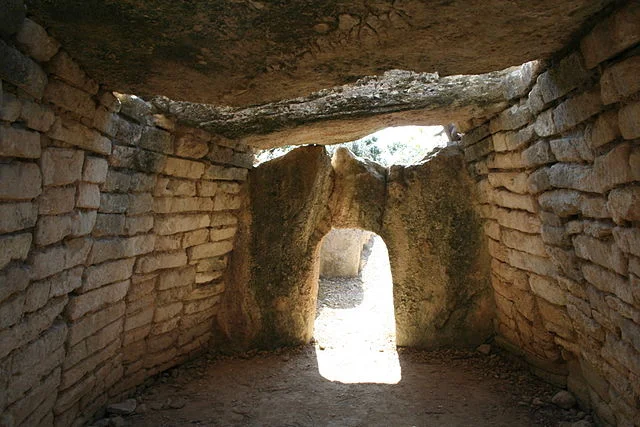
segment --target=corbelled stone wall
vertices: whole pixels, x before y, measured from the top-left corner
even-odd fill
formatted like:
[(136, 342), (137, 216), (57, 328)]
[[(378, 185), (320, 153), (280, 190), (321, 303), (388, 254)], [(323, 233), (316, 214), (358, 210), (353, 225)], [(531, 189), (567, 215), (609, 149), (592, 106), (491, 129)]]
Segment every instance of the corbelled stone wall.
[(150, 106), (137, 97), (117, 95), (101, 89), (37, 23), (27, 19), (17, 33), (0, 42), (0, 403), (1, 425), (23, 426), (50, 425), (79, 425), (109, 401), (118, 400), (146, 378), (194, 355), (209, 342), (224, 286), (227, 260), (234, 245), (241, 186), (254, 155), (242, 145), (213, 139), (208, 133), (179, 127), (162, 115), (154, 115)]
[(601, 423), (608, 425), (640, 425), (640, 101), (640, 58), (638, 47), (640, 40), (640, 3), (630, 2), (594, 28), (571, 50), (530, 82), (529, 90), (509, 108), (489, 121), (473, 128), (467, 123), (463, 140), (468, 165), (476, 178), (490, 254), (497, 312), (495, 324), (499, 342), (526, 357), (537, 374), (568, 386), (584, 404), (592, 406)]
[[(0, 425), (80, 425), (110, 400), (118, 400), (150, 376), (197, 354), (211, 339), (217, 325), (239, 342), (272, 345), (303, 341), (312, 333), (317, 245), (332, 225), (361, 227), (381, 234), (389, 247), (396, 286), (393, 291), (400, 313), (399, 344), (428, 346), (472, 343), (492, 333), (486, 322), (493, 312), (493, 298), (487, 292), (486, 268), (490, 263), (495, 302), (495, 329), (500, 344), (524, 356), (538, 375), (568, 386), (585, 405), (592, 405), (601, 424), (640, 425), (640, 81), (640, 6), (632, 0), (601, 23), (547, 68), (514, 75), (511, 107), (489, 120), (462, 124), (466, 160), (477, 185), (477, 210), (484, 219), (485, 243), (474, 237), (479, 225), (460, 155), (449, 150), (422, 165), (385, 171), (371, 163), (357, 161), (343, 152), (330, 163), (322, 148), (312, 147), (292, 155), (302, 159), (292, 169), (266, 168), (253, 174), (259, 186), (244, 184), (253, 154), (246, 146), (176, 124), (139, 98), (110, 93), (90, 78), (40, 25), (24, 17), (21, 1), (8, 3), (21, 18), (0, 22), (0, 351)], [(267, 295), (237, 286), (253, 279)], [(255, 328), (265, 327), (269, 333), (255, 339)], [(277, 177), (295, 177), (289, 189)], [(290, 203), (279, 205), (277, 200), (290, 195)], [(251, 208), (262, 215), (257, 226)], [(493, 259), (485, 263), (485, 247)]]

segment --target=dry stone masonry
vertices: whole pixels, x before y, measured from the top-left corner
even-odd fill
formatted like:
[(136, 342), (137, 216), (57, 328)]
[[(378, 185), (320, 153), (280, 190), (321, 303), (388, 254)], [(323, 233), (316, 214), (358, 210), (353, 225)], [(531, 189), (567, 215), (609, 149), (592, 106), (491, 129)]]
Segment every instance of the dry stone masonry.
[(495, 328), (500, 343), (527, 358), (535, 372), (550, 380), (567, 386), (584, 405), (592, 407), (603, 425), (640, 425), (640, 194), (640, 58), (637, 47), (640, 40), (640, 5), (632, 2), (597, 25), (570, 51), (531, 81), (528, 93), (514, 101), (512, 106), (479, 126), (464, 129), (463, 144), (469, 167), (476, 178), (489, 249), (496, 308)]
[[(278, 8), (265, 2), (236, 0), (221, 12), (185, 13), (178, 4), (143, 2), (133, 10), (122, 10), (124, 3), (35, 2), (27, 17), (22, 0), (8, 0), (0, 7), (0, 426), (79, 426), (87, 423), (108, 404), (125, 399), (146, 379), (209, 349), (267, 348), (309, 342), (313, 332), (320, 242), (332, 227), (365, 229), (379, 234), (388, 246), (393, 276), (398, 344), (417, 347), (474, 346), (489, 339), (525, 359), (536, 374), (573, 392), (582, 406), (593, 410), (600, 425), (640, 426), (640, 4), (636, 1), (452, 1), (426, 8), (420, 1), (351, 2), (349, 7), (332, 2), (303, 16), (296, 1)], [(413, 166), (384, 168), (339, 149), (331, 160), (322, 146), (301, 147), (281, 158), (252, 169), (254, 147), (332, 143), (398, 123), (449, 123), (453, 120), (463, 135), (461, 146), (443, 149)], [(245, 29), (248, 38), (265, 33), (253, 50), (232, 37)], [(315, 21), (292, 41), (290, 30), (301, 16)], [(484, 72), (535, 59), (521, 66), (480, 76), (452, 76), (456, 73)], [(150, 102), (124, 92), (133, 87), (140, 94), (171, 96)], [(391, 64), (422, 72), (395, 71), (383, 76)], [(82, 12), (86, 25), (65, 20)], [(187, 102), (217, 102), (207, 106)]]
[(226, 287), (225, 271), (234, 243), (241, 188), (252, 162), (252, 151), (240, 144), (215, 139), (206, 132), (177, 126), (173, 121), (153, 112), (151, 106), (138, 98), (105, 91), (83, 71), (42, 27), (27, 18), (10, 41), (0, 41), (0, 74), (1, 82), (0, 121), (0, 411), (3, 425), (79, 425), (108, 402), (120, 399), (146, 378), (196, 354), (209, 342), (220, 299)]

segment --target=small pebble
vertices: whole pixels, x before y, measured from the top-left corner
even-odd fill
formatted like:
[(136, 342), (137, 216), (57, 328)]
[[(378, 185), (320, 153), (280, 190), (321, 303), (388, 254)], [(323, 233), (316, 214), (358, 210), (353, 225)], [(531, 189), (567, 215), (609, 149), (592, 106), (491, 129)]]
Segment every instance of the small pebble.
[(137, 407), (137, 403), (136, 399), (128, 399), (118, 403), (108, 405), (106, 410), (108, 414), (121, 415), (128, 415), (133, 413)]
[(168, 399), (167, 404), (168, 407), (172, 409), (179, 409), (183, 408), (186, 404), (186, 400), (183, 398), (179, 397), (171, 399), (173, 398)]
[(483, 344), (479, 346), (478, 346), (476, 350), (480, 353), (484, 355), (489, 355), (491, 352), (491, 345), (489, 344)]
[(563, 409), (569, 409), (576, 405), (576, 400), (574, 396), (569, 391), (563, 390), (555, 394), (551, 400), (555, 405)]
[(544, 403), (541, 399), (536, 397), (532, 399), (531, 405), (534, 406), (538, 407), (539, 406), (543, 406), (544, 404)]

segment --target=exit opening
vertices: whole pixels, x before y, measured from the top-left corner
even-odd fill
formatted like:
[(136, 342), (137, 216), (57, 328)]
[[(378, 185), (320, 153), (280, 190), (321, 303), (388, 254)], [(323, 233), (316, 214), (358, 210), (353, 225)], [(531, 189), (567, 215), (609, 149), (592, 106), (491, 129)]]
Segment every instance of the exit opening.
[(314, 334), (317, 358), (320, 374), (327, 379), (344, 383), (379, 383), (394, 384), (400, 382), (401, 372), (396, 346), (392, 277), (387, 249), (381, 237), (373, 233), (355, 229), (334, 229), (324, 238), (321, 250), (319, 288)]

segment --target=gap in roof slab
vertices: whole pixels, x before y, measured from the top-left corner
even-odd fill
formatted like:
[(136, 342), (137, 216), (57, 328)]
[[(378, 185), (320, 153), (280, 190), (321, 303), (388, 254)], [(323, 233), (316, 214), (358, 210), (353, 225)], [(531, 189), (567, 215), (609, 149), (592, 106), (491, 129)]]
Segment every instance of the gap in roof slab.
[[(407, 165), (419, 163), (424, 157), (435, 149), (447, 146), (450, 141), (444, 126), (398, 126), (396, 127), (388, 127), (370, 134), (358, 140), (326, 146), (327, 150), (331, 155), (340, 147), (345, 147), (359, 157), (376, 162), (386, 167), (393, 165)], [(282, 156), (299, 146), (294, 144), (281, 147), (262, 150), (256, 155), (255, 166), (265, 162)]]

